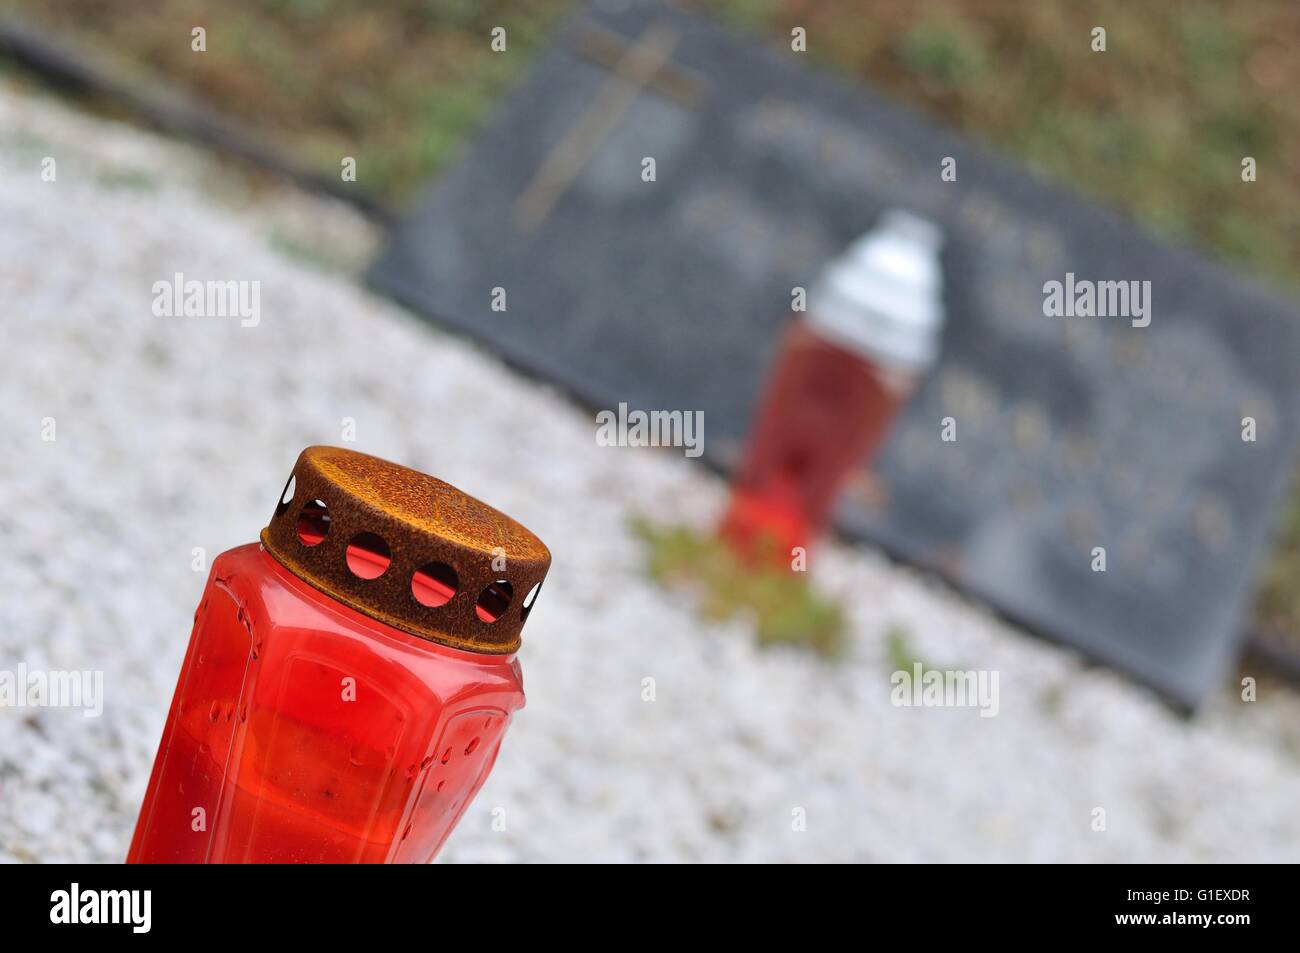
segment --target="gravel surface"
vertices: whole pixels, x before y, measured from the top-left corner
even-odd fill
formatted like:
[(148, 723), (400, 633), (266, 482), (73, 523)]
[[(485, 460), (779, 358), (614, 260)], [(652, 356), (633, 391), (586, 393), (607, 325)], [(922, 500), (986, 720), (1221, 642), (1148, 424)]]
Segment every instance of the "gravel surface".
[[(746, 624), (702, 624), (686, 599), (649, 584), (627, 519), (637, 512), (676, 522), (715, 520), (723, 487), (709, 472), (668, 451), (597, 447), (592, 414), (362, 289), (348, 270), (373, 250), (374, 235), (345, 209), (291, 192), (252, 192), (202, 154), (0, 83), (0, 294), (7, 334), (0, 356), (0, 405), (5, 451), (0, 482), (0, 668), (102, 670), (106, 699), (101, 718), (66, 709), (0, 709), (0, 860), (114, 861), (124, 857), (206, 574), (192, 567), (195, 546), (210, 556), (257, 537), (302, 446), (340, 442), (343, 418), (355, 419), (356, 448), (428, 470), (522, 519), (552, 547), (555, 566), (526, 630), (521, 658), (530, 700), (509, 733), (498, 766), (441, 856), (444, 861), (1300, 860), (1300, 705), (1286, 689), (1261, 681), (1259, 701), (1245, 705), (1229, 688), (1194, 721), (1182, 720), (1136, 685), (1014, 629), (936, 583), (866, 550), (830, 545), (813, 554), (812, 576), (848, 607), (854, 639), (848, 660), (831, 666), (794, 649), (759, 651)], [(998, 671), (999, 714), (984, 719), (975, 709), (893, 707), (887, 634), (897, 629), (927, 666)], [(190, 278), (261, 281), (261, 324), (242, 328), (237, 318), (155, 317), (151, 285), (180, 271)], [(57, 181), (41, 181), (43, 157), (57, 159)], [(643, 701), (644, 678), (655, 678), (656, 700)], [(56, 440), (42, 440), (43, 419), (54, 418)], [(505, 831), (492, 829), (496, 807), (505, 808)]]

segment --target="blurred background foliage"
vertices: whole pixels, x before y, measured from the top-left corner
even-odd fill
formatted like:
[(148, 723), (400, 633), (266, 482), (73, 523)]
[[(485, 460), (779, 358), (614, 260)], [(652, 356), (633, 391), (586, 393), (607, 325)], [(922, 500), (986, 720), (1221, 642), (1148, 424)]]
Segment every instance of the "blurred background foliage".
[[(1045, 0), (695, 0), (685, 4), (785, 45), (794, 26), (807, 29), (809, 61), (874, 84), (923, 112), (1138, 220), (1171, 240), (1190, 243), (1294, 288), (1300, 267), (1300, 7), (1296, 0), (1152, 0), (1148, 2)], [(85, 47), (142, 81), (180, 88), (333, 174), (344, 154), (357, 157), (361, 183), (380, 198), (402, 204), (454, 154), (562, 17), (577, 7), (573, 0), (39, 0), (0, 0), (0, 7)], [(1297, 496), (1281, 531), (1277, 556), (1263, 579), (1256, 621), (1300, 634), (1300, 500)], [(506, 27), (510, 56), (492, 53), (488, 37), (495, 26)], [(1258, 182), (1241, 182), (1241, 159), (1248, 154), (1258, 161)], [(207, 53), (191, 53), (190, 28), (207, 29)], [(1095, 25), (1107, 29), (1106, 53), (1090, 50)]]

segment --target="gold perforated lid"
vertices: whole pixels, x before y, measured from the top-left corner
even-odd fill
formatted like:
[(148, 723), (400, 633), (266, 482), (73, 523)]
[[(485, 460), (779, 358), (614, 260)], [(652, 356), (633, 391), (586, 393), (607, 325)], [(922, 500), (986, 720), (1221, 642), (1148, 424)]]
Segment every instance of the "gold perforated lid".
[(273, 557), (304, 581), (357, 611), (419, 637), (464, 650), (495, 654), (513, 653), (520, 645), (520, 632), (551, 562), (548, 549), (533, 533), (507, 515), (436, 478), (372, 456), (340, 448), (313, 446), (302, 451), (269, 524), (261, 533), (261, 542)]

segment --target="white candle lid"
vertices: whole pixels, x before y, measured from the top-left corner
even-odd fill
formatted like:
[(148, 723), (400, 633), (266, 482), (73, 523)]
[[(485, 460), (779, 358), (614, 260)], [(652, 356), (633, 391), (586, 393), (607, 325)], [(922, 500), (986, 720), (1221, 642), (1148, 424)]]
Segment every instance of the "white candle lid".
[(944, 320), (942, 293), (942, 270), (939, 257), (944, 235), (938, 225), (903, 210), (895, 209), (885, 211), (874, 228), (854, 241), (844, 253), (829, 264), (809, 293), (807, 325), (836, 343), (892, 367), (919, 370), (933, 362)]

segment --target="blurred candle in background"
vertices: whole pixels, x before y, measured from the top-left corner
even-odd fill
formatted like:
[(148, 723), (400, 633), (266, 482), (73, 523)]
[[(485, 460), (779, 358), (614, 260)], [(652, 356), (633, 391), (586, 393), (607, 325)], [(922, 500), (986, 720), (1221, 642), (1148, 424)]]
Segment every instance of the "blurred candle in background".
[(940, 252), (943, 233), (932, 223), (902, 210), (890, 210), (827, 268), (809, 294), (807, 313), (793, 321), (781, 342), (758, 403), (747, 446), (733, 478), (732, 496), (720, 533), (741, 555), (789, 567), (795, 547), (806, 547), (826, 531), (839, 492), (848, 477), (874, 454), (899, 410), (934, 361), (944, 320)]

